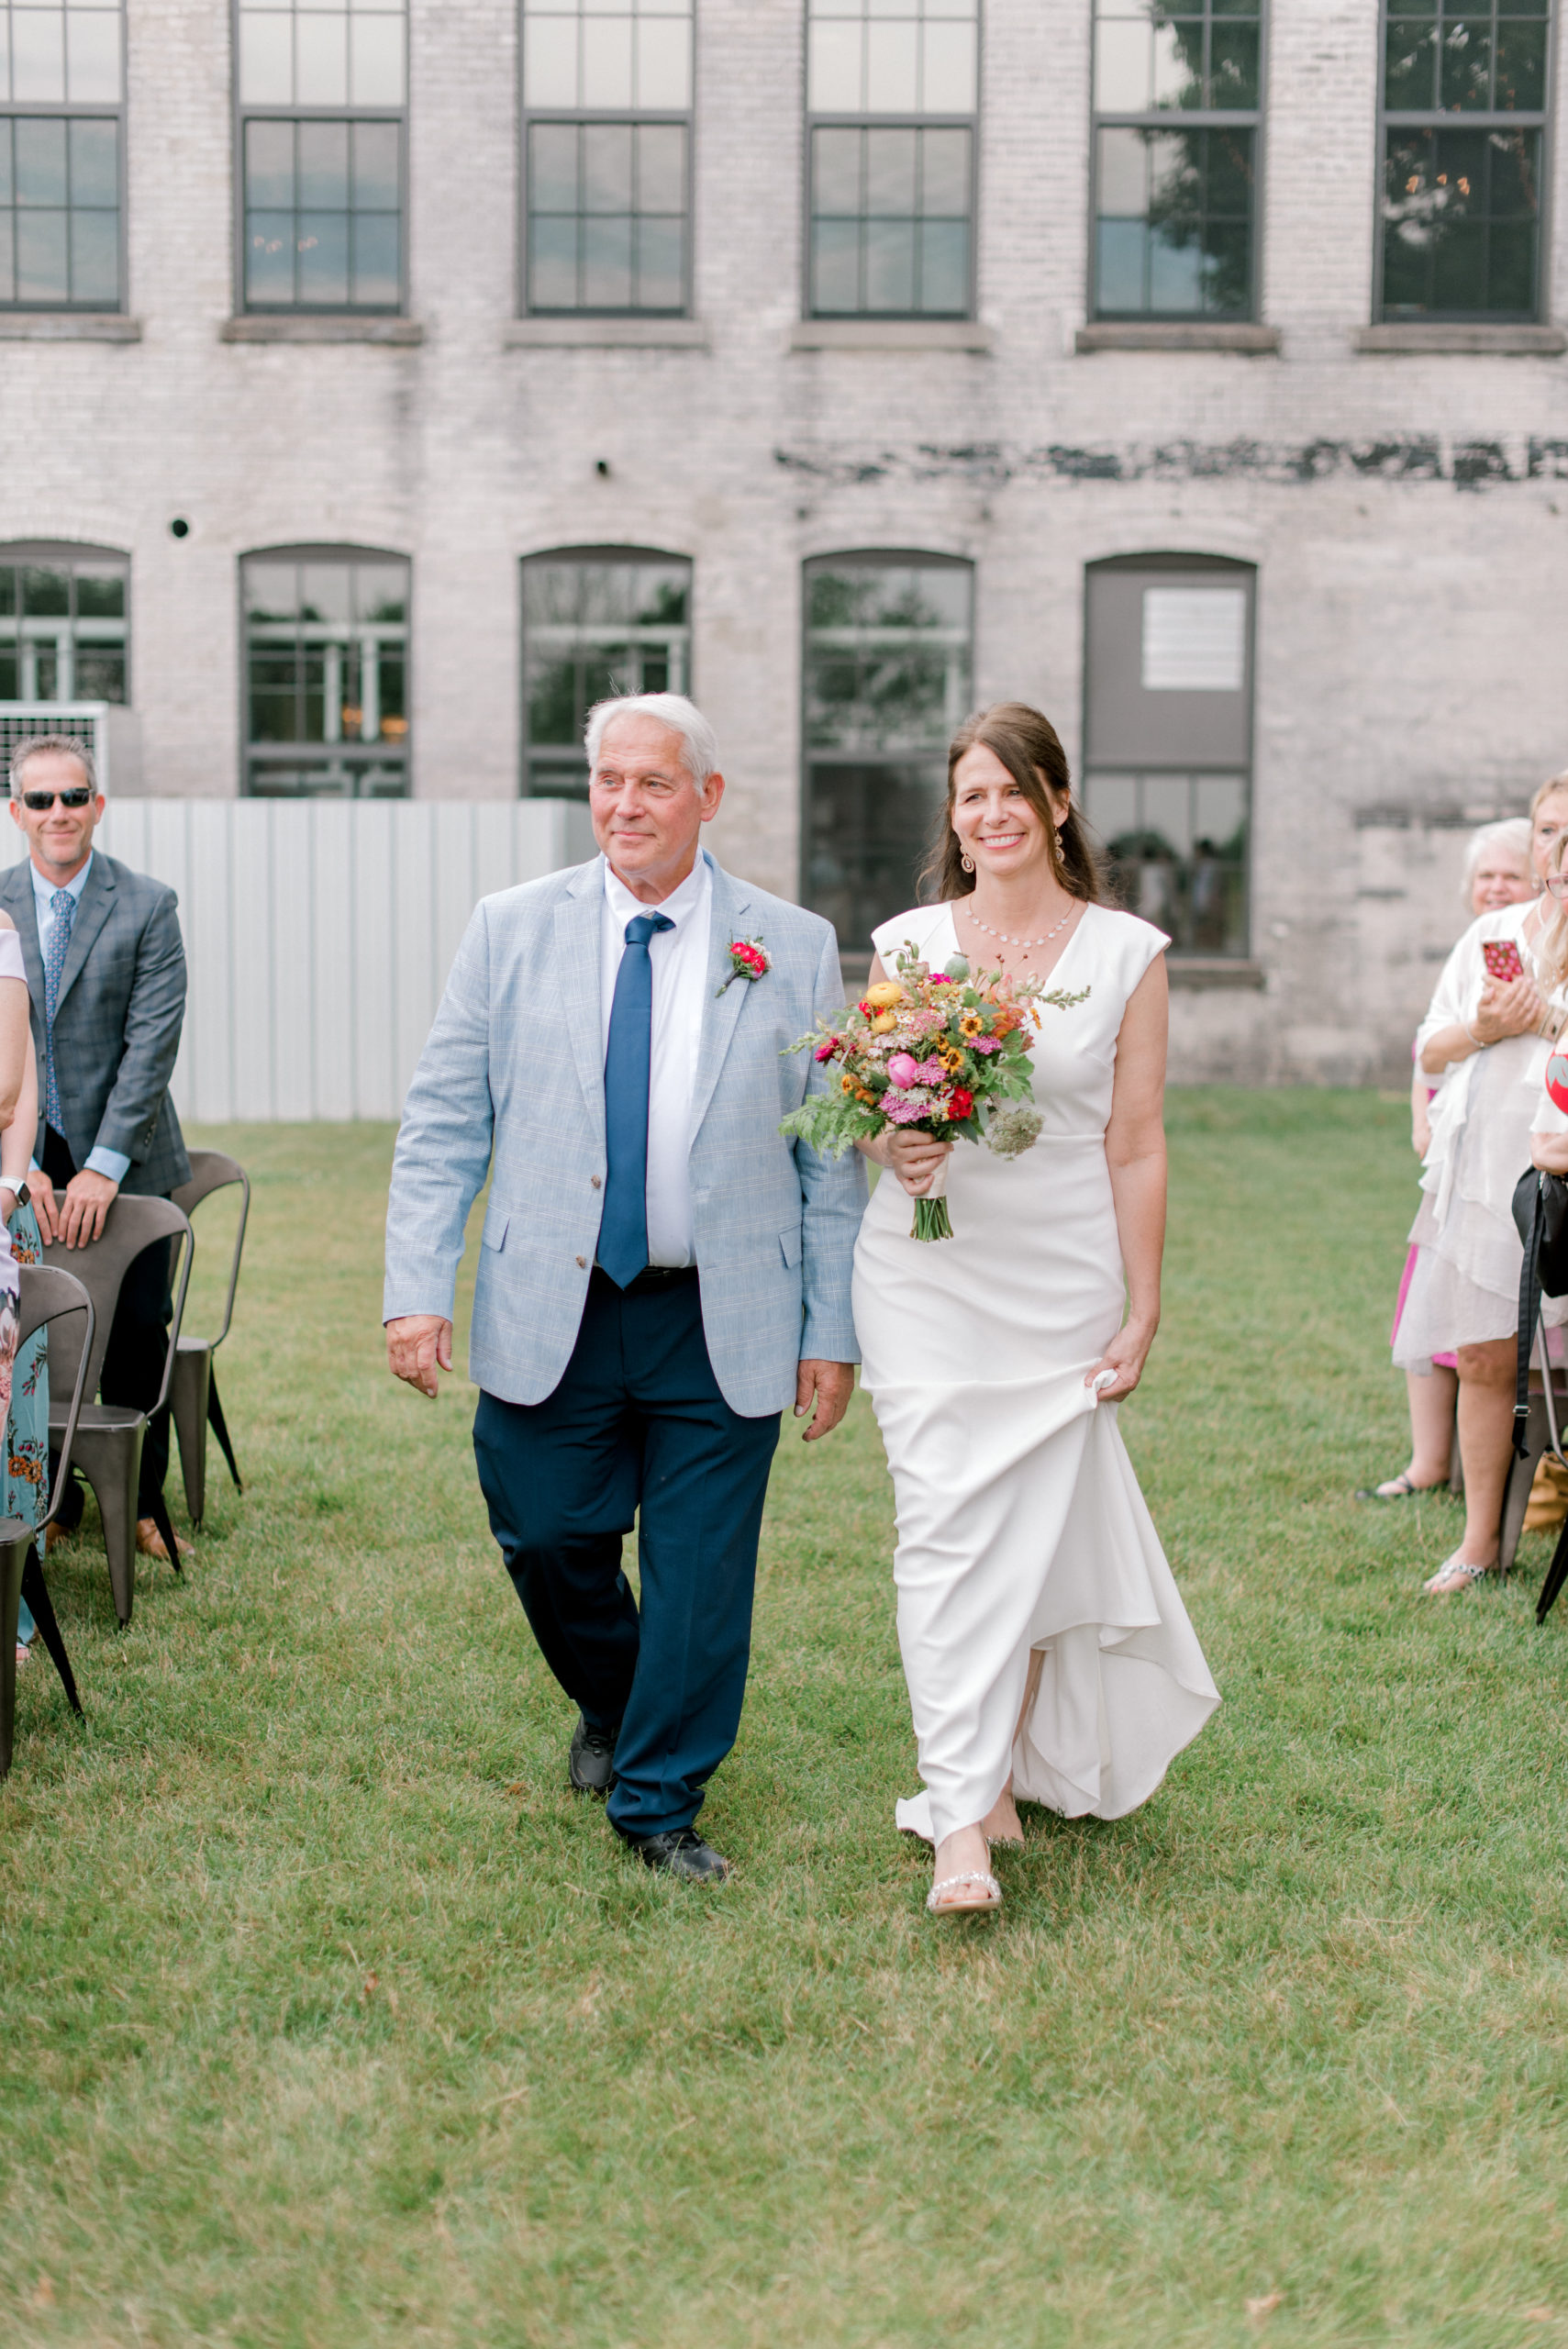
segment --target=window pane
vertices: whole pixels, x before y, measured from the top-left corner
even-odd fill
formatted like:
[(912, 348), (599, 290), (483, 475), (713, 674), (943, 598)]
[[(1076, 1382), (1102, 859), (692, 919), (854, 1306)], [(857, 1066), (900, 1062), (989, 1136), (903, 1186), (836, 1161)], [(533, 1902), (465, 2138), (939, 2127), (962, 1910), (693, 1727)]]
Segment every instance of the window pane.
[(1385, 104), (1390, 111), (1430, 109), (1435, 102), (1439, 39), (1438, 29), (1429, 18), (1390, 17), (1386, 29), (1385, 57)]
[(812, 225), (812, 309), (828, 315), (855, 312), (860, 308), (859, 278), (860, 226), (856, 220), (817, 219)]
[(684, 128), (676, 125), (652, 125), (640, 128), (637, 133), (638, 201), (640, 210), (657, 213), (684, 214), (685, 207)]
[(302, 212), (298, 215), (298, 230), (296, 239), (298, 298), (302, 305), (342, 306), (348, 301), (348, 223), (346, 214), (336, 212)]
[(242, 102), (253, 105), (290, 104), (294, 101), (292, 21), (287, 15), (244, 13), (239, 17), (239, 79)]
[(921, 209), (926, 216), (968, 217), (970, 193), (970, 133), (964, 130), (930, 130), (921, 131), (922, 194)]
[(60, 10), (17, 9), (11, 14), (13, 95), (17, 102), (60, 102), (65, 98), (63, 15)]
[(584, 207), (587, 213), (627, 213), (631, 209), (632, 130), (628, 125), (590, 124), (582, 129)]
[(246, 609), (253, 618), (294, 618), (297, 608), (297, 573), (293, 562), (274, 563), (253, 560), (244, 565)]
[(1153, 39), (1152, 97), (1155, 107), (1195, 107), (1204, 105), (1203, 54), (1203, 26), (1201, 20), (1157, 25)]
[(408, 574), (406, 563), (359, 562), (355, 567), (353, 584), (353, 617), (360, 622), (402, 623), (406, 618)]
[(245, 126), (246, 190), (248, 205), (274, 207), (291, 207), (294, 201), (294, 125), (287, 123), (254, 120)]
[(961, 114), (973, 112), (975, 105), (975, 32), (971, 25), (928, 21), (922, 30), (923, 69), (921, 96), (922, 110), (929, 113)]
[(808, 61), (808, 106), (815, 113), (843, 113), (862, 111), (863, 31), (861, 23), (812, 22), (809, 33)]
[(63, 206), (67, 193), (67, 156), (66, 126), (62, 120), (17, 118), (14, 127), (17, 204), (24, 206)]
[(578, 203), (578, 128), (575, 125), (536, 123), (529, 125), (529, 210), (549, 213), (575, 213)]
[(17, 296), (21, 301), (64, 302), (69, 298), (66, 214), (61, 210), (21, 210), (16, 215)]
[(531, 107), (568, 107), (578, 104), (578, 23), (574, 17), (541, 17), (529, 13), (524, 24), (524, 101)]
[(87, 10), (72, 7), (67, 17), (67, 93), (72, 103), (117, 102), (121, 94), (120, 37), (121, 18), (118, 10)]
[(870, 112), (913, 112), (917, 103), (918, 27), (912, 23), (883, 24), (873, 22), (867, 28), (866, 110)]
[(71, 296), (75, 302), (112, 304), (118, 298), (118, 215), (117, 211), (74, 210), (71, 218)]
[(920, 228), (920, 276), (918, 307), (924, 313), (962, 315), (967, 304), (969, 228), (964, 221), (927, 221)]
[(298, 125), (298, 202), (304, 206), (348, 208), (348, 124), (306, 120)]
[(301, 11), (295, 19), (296, 100), (306, 106), (342, 105), (348, 98), (346, 17), (338, 15), (317, 16)]
[(356, 106), (401, 106), (404, 98), (404, 23), (400, 16), (357, 15), (350, 20), (350, 100)]
[(1259, 104), (1259, 34), (1257, 27), (1240, 25), (1226, 27), (1215, 25), (1211, 38), (1211, 79), (1208, 104), (1216, 109), (1252, 109)]
[(28, 618), (69, 618), (71, 605), (71, 573), (67, 568), (51, 565), (29, 565), (23, 570), (21, 577), (22, 609)]
[(817, 214), (858, 215), (862, 207), (861, 169), (864, 132), (850, 128), (817, 128), (813, 135), (812, 209)]
[[(10, 121), (0, 117), (0, 205), (10, 205), (14, 200), (13, 154)], [(3, 592), (6, 573), (0, 567), (0, 592)], [(6, 239), (0, 235), (0, 253), (4, 253)]]
[(589, 217), (582, 222), (583, 297), (585, 307), (602, 309), (621, 309), (631, 306), (631, 224), (629, 218)]
[(102, 618), (123, 619), (125, 613), (125, 573), (119, 568), (83, 562), (74, 565), (77, 614), (79, 618)]
[(1095, 99), (1098, 110), (1113, 113), (1147, 111), (1152, 102), (1152, 35), (1145, 21), (1102, 21), (1096, 26)]
[(632, 28), (629, 19), (596, 19), (585, 17), (582, 30), (583, 50), (583, 102), (586, 106), (628, 107), (632, 102)]
[(1545, 106), (1548, 27), (1545, 23), (1527, 24), (1503, 22), (1498, 26), (1496, 85), (1493, 106), (1499, 111), (1539, 111)]
[(529, 304), (541, 309), (569, 309), (577, 306), (577, 222), (574, 215), (566, 217), (534, 215), (529, 219)]
[(357, 304), (392, 307), (397, 304), (400, 293), (400, 220), (395, 213), (358, 213), (353, 221), (354, 264), (352, 299)]
[(1487, 109), (1491, 103), (1491, 29), (1489, 20), (1485, 17), (1443, 23), (1440, 68), (1440, 105), (1444, 110)]
[(360, 123), (353, 127), (353, 201), (357, 210), (395, 212), (400, 208), (399, 174), (399, 134), (397, 125)]
[(352, 577), (350, 564), (339, 562), (316, 562), (301, 564), (299, 577), (299, 609), (302, 619), (346, 627), (353, 616)]
[(1148, 307), (1145, 278), (1147, 235), (1142, 220), (1099, 219), (1096, 230), (1096, 306), (1102, 314), (1140, 313)]
[(909, 311), (915, 307), (914, 266), (914, 222), (870, 218), (865, 226), (865, 306), (868, 312)]
[(117, 123), (78, 119), (71, 122), (69, 141), (71, 197), (74, 206), (118, 209)]
[(248, 213), (246, 237), (246, 301), (270, 305), (291, 303), (294, 297), (294, 212), (257, 210)]
[(1148, 187), (1147, 153), (1143, 134), (1132, 128), (1109, 128), (1099, 131), (1097, 146), (1098, 186), (1098, 208), (1100, 216), (1128, 216), (1142, 217), (1146, 210)]
[(639, 277), (637, 298), (639, 306), (670, 310), (680, 309), (684, 298), (684, 221), (645, 218), (639, 225)]
[(892, 214), (912, 217), (916, 211), (916, 132), (911, 129), (873, 129), (866, 132), (866, 208), (869, 215)]
[(646, 109), (684, 110), (690, 103), (692, 33), (689, 18), (652, 18), (644, 17), (637, 26), (636, 105)]

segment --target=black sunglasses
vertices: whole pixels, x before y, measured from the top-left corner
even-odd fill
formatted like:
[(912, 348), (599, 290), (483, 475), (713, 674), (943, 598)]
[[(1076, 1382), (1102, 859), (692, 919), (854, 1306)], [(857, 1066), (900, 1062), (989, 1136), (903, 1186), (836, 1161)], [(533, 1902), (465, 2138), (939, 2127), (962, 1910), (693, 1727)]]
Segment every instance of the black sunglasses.
[(25, 791), (20, 795), (25, 807), (31, 812), (43, 812), (52, 807), (58, 800), (61, 807), (71, 809), (82, 809), (90, 805), (95, 794), (90, 787), (81, 785), (59, 792)]

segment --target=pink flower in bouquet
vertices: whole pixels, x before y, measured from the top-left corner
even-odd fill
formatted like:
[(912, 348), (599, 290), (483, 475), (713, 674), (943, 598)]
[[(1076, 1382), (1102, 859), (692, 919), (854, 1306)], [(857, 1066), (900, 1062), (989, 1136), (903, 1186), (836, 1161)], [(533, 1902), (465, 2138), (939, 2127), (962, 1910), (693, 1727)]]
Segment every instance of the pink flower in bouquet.
[(917, 1091), (895, 1100), (891, 1093), (883, 1096), (884, 1112), (889, 1123), (895, 1125), (913, 1125), (929, 1115), (931, 1105), (929, 1096), (924, 1091)]
[(1001, 1045), (994, 1036), (980, 1036), (969, 1040), (969, 1049), (973, 1052), (982, 1055), (988, 1055), (1001, 1050)]
[(909, 1087), (917, 1082), (922, 1072), (911, 1055), (901, 1051), (892, 1055), (887, 1063), (887, 1073), (891, 1084), (902, 1089)]
[(940, 1057), (930, 1057), (916, 1064), (915, 1081), (929, 1084), (941, 1084), (948, 1074), (945, 1064)]
[(838, 1051), (841, 1041), (838, 1036), (833, 1036), (817, 1049), (813, 1057), (818, 1063), (825, 1063), (833, 1057)]

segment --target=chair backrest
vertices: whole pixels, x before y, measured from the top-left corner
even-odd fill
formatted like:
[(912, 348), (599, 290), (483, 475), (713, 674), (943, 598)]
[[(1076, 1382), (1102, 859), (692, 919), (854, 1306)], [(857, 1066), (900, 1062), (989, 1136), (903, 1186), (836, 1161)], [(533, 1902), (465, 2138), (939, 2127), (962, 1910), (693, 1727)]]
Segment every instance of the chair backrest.
[[(154, 1412), (166, 1403), (188, 1284), (193, 1247), (191, 1229), (186, 1214), (170, 1199), (121, 1194), (110, 1204), (101, 1236), (83, 1247), (70, 1248), (58, 1240), (43, 1247), (45, 1264), (71, 1274), (87, 1288), (95, 1308), (95, 1325), (86, 1372), (85, 1394), (95, 1396), (121, 1285), (131, 1262), (152, 1243), (168, 1237), (183, 1239), (162, 1382)], [(69, 1330), (51, 1341), (51, 1366), (62, 1379), (74, 1378), (78, 1367), (77, 1350), (82, 1341)], [(57, 1208), (62, 1204), (63, 1194), (56, 1193)]]
[[(56, 1266), (39, 1264), (19, 1266), (18, 1348), (41, 1327), (69, 1313), (84, 1313), (86, 1326), (75, 1350), (77, 1357), (72, 1395), (59, 1454), (55, 1484), (45, 1510), (45, 1520), (54, 1517), (70, 1472), (71, 1455), (85, 1386), (85, 1375), (93, 1353), (96, 1316), (89, 1289), (72, 1274)], [(56, 1348), (56, 1369), (64, 1368), (60, 1351)]]
[(174, 1190), (171, 1197), (189, 1218), (202, 1201), (217, 1190), (238, 1184), (242, 1186), (242, 1197), (221, 1328), (211, 1342), (216, 1348), (227, 1336), (230, 1327), (250, 1201), (250, 1186), (247, 1172), (239, 1162), (225, 1152), (209, 1150), (191, 1150), (188, 1154), (192, 1169), (191, 1180)]

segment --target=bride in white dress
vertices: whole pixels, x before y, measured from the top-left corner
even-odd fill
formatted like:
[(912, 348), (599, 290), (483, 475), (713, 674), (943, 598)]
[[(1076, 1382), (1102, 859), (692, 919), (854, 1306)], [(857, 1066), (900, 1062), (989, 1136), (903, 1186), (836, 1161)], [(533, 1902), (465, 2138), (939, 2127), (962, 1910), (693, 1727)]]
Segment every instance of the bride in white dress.
[[(1042, 977), (1087, 999), (1067, 1009), (1042, 1008), (1032, 1056), (1040, 1140), (1014, 1161), (905, 1130), (860, 1146), (889, 1171), (867, 1208), (855, 1253), (854, 1311), (863, 1365), (895, 1487), (897, 1629), (925, 1789), (898, 1807), (898, 1824), (936, 1845), (931, 1909), (947, 1914), (1000, 1907), (1002, 1893), (988, 1865), (991, 1843), (1022, 1841), (1016, 1796), (1071, 1816), (1119, 1817), (1146, 1800), (1219, 1700), (1120, 1438), (1115, 1406), (1136, 1388), (1158, 1325), (1167, 1178), (1162, 1108), (1168, 1017), (1162, 932), (1099, 901), (1095, 868), (1073, 807), (1062, 746), (1046, 718), (1022, 704), (1000, 704), (966, 722), (949, 752), (949, 833), (932, 874), (945, 901), (899, 915), (878, 929), (873, 982), (893, 972), (895, 953), (911, 940), (934, 970), (961, 952), (975, 970)], [(945, 1158), (954, 1237), (931, 1243), (912, 1240), (910, 1197), (927, 1189)]]

